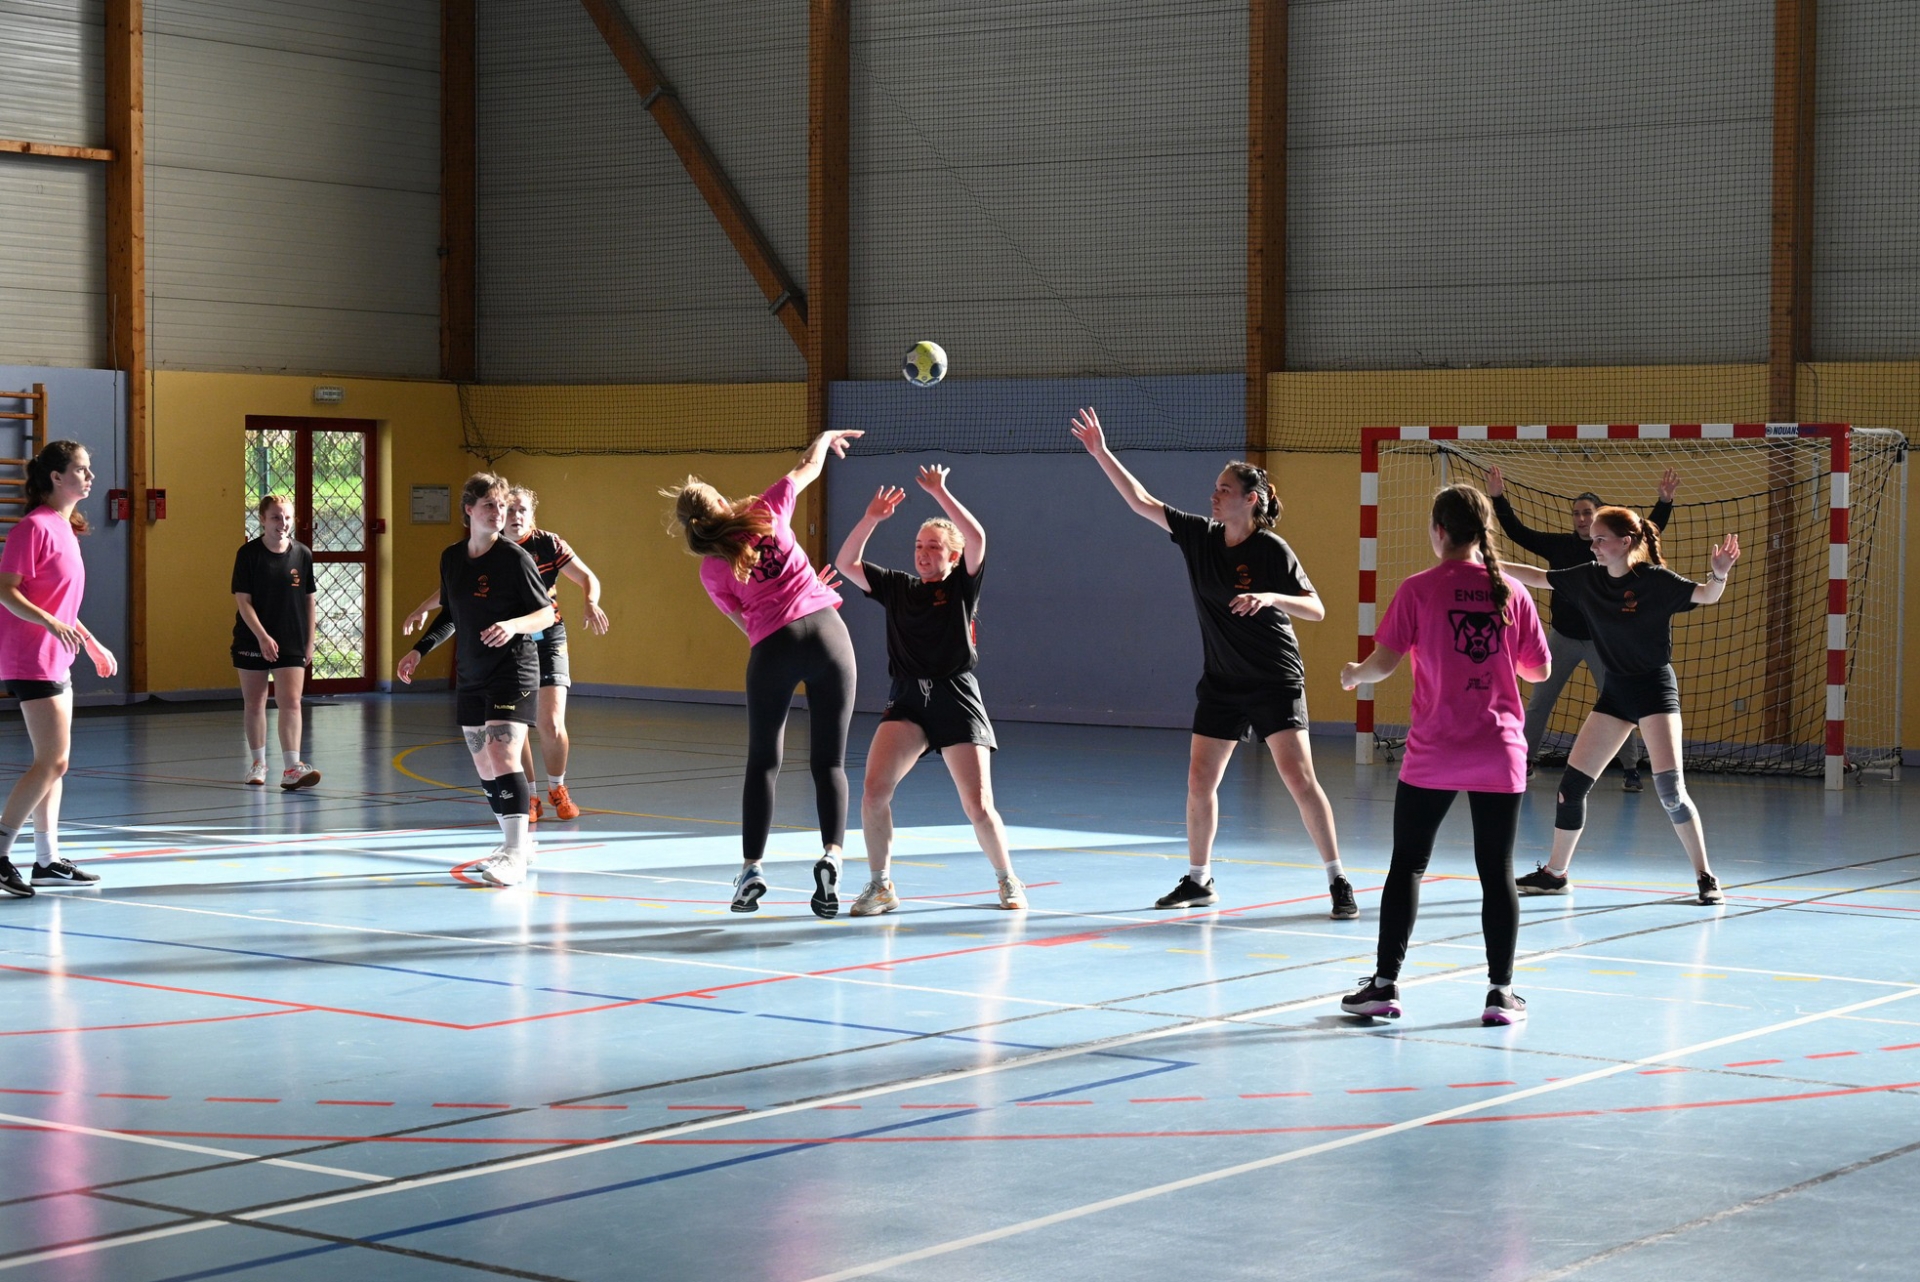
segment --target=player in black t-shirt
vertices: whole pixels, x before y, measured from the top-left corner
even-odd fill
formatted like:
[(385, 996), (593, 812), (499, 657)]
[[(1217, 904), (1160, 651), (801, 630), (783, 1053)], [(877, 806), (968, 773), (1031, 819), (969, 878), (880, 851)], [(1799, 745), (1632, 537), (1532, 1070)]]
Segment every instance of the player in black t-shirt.
[(518, 762), (539, 681), (537, 649), (531, 635), (554, 623), (555, 611), (530, 554), (499, 537), (505, 521), (507, 482), (492, 473), (477, 473), (466, 482), (461, 501), (470, 536), (444, 550), (440, 564), (441, 614), (399, 662), (397, 676), (409, 684), (422, 657), (457, 633), (460, 660), (456, 696), (457, 718), (490, 805), (502, 826), (503, 845), (471, 866), (478, 876), (496, 886), (522, 882), (533, 855), (528, 833), (529, 787)]
[[(1548, 636), (1552, 655), (1552, 673), (1546, 681), (1533, 686), (1528, 701), (1524, 728), (1529, 776), (1553, 708), (1574, 669), (1583, 663), (1589, 667), (1596, 688), (1605, 685), (1606, 663), (1595, 648), (1591, 633), (1576, 606), (1556, 592), (1552, 598)], [(1537, 532), (1524, 524), (1504, 495), (1504, 476), (1496, 466), (1488, 471), (1486, 490), (1502, 528), (1513, 544), (1544, 559), (1551, 570), (1592, 563), (1594, 554), (1589, 542), (1593, 516), (1602, 505), (1598, 496), (1588, 491), (1576, 496), (1569, 507), (1574, 530), (1566, 533)], [(1663, 472), (1658, 489), (1658, 501), (1646, 519), (1661, 530), (1667, 529), (1681, 477), (1670, 467)], [(1641, 792), (1640, 753), (1630, 734), (1617, 755), (1626, 791)]]
[(1721, 600), (1730, 570), (1741, 553), (1737, 536), (1729, 533), (1711, 552), (1709, 582), (1695, 583), (1666, 568), (1659, 551), (1659, 528), (1630, 510), (1611, 506), (1596, 511), (1591, 542), (1594, 562), (1549, 571), (1509, 564), (1508, 574), (1531, 589), (1547, 588), (1579, 609), (1607, 671), (1604, 684), (1576, 738), (1558, 791), (1552, 852), (1548, 863), (1516, 881), (1523, 894), (1562, 894), (1567, 892), (1569, 864), (1585, 824), (1587, 793), (1629, 732), (1637, 725), (1644, 740), (1657, 793), (1696, 872), (1699, 903), (1720, 904), (1725, 897), (1708, 863), (1703, 830), (1684, 785), (1681, 761), (1682, 723), (1677, 684), (1671, 664), (1671, 622), (1673, 615)]
[(1098, 418), (1090, 407), (1076, 415), (1072, 431), (1135, 513), (1168, 531), (1185, 558), (1202, 636), (1205, 661), (1192, 728), (1187, 805), (1189, 870), (1172, 892), (1155, 902), (1161, 909), (1206, 906), (1219, 901), (1209, 869), (1218, 820), (1217, 789), (1237, 743), (1248, 728), (1267, 745), (1326, 869), (1334, 920), (1358, 917), (1357, 902), (1340, 863), (1333, 811), (1315, 776), (1309, 740), (1303, 666), (1290, 618), (1319, 621), (1326, 610), (1289, 546), (1273, 532), (1280, 505), (1263, 470), (1242, 462), (1230, 463), (1215, 481), (1210, 519), (1179, 511), (1156, 500), (1107, 448)]
[(945, 762), (982, 849), (995, 869), (1002, 908), (1026, 909), (1024, 888), (1011, 866), (1004, 826), (993, 801), (989, 754), (997, 746), (973, 670), (977, 663), (975, 619), (984, 565), (984, 526), (946, 489), (947, 467), (922, 466), (917, 480), (948, 516), (924, 521), (915, 537), (913, 575), (863, 561), (864, 547), (875, 528), (892, 515), (906, 495), (902, 488), (882, 486), (842, 545), (834, 564), (842, 576), (885, 607), (891, 692), (868, 754), (861, 808), (870, 879), (850, 910), (854, 917), (893, 911), (900, 904), (889, 875), (893, 827), (892, 801), (898, 786), (923, 753), (938, 752)]
[(302, 759), (300, 750), (303, 730), (302, 697), (307, 670), (312, 661), (316, 623), (313, 599), (316, 590), (311, 549), (291, 538), (295, 515), (291, 499), (269, 493), (257, 504), (262, 536), (242, 545), (236, 554), (230, 585), (237, 607), (230, 653), (243, 694), (245, 733), (250, 757), (245, 783), (264, 786), (267, 776), (267, 702), (270, 678), (278, 719), (278, 732), (283, 757), (282, 788), (289, 791), (317, 784), (322, 776)]

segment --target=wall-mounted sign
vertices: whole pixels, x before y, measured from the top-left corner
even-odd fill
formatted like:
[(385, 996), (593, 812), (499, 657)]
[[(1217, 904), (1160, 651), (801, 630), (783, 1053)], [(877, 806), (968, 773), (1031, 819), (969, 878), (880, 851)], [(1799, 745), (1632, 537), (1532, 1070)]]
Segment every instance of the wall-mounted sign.
[(413, 485), (411, 489), (411, 520), (413, 524), (449, 524), (451, 519), (451, 491), (448, 485)]

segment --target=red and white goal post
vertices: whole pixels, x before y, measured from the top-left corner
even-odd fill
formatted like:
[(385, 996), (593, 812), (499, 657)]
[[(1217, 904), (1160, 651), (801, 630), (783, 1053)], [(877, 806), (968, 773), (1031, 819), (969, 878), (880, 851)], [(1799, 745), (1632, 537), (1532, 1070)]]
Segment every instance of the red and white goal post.
[[(1479, 483), (1490, 465), (1503, 468), (1510, 493), (1533, 496), (1536, 528), (1565, 528), (1566, 502), (1586, 489), (1644, 512), (1661, 469), (1673, 466), (1684, 478), (1680, 511), (1693, 515), (1685, 530), (1667, 530), (1663, 543), (1697, 557), (1703, 537), (1739, 533), (1747, 562), (1776, 581), (1746, 575), (1747, 604), (1712, 638), (1689, 648), (1694, 679), (1682, 674), (1683, 701), (1692, 683), (1704, 709), (1699, 728), (1690, 702), (1687, 731), (1716, 741), (1688, 747), (1688, 761), (1710, 768), (1824, 774), (1826, 788), (1842, 788), (1848, 764), (1849, 643), (1862, 639), (1862, 600), (1856, 600), (1850, 629), (1850, 574), (1858, 596), (1866, 561), (1853, 553), (1876, 532), (1855, 523), (1855, 443), (1872, 447), (1875, 508), (1884, 492), (1890, 516), (1904, 514), (1905, 440), (1897, 434), (1834, 424), (1628, 424), (1376, 427), (1362, 430), (1357, 652), (1362, 661), (1372, 652), (1379, 606), (1406, 575), (1431, 563), (1425, 532), (1431, 492), (1454, 479)], [(1871, 690), (1875, 717), (1891, 716), (1891, 728), (1875, 723), (1871, 741), (1898, 766), (1899, 638), (1878, 634), (1899, 627), (1903, 549), (1882, 529), (1894, 565), (1876, 568)], [(1378, 745), (1375, 690), (1365, 684), (1357, 689), (1356, 761), (1371, 764)], [(1762, 684), (1775, 705), (1749, 714), (1747, 692)], [(1556, 726), (1575, 725), (1584, 707), (1556, 714)], [(1824, 670), (1824, 737), (1820, 736), (1818, 675)], [(1802, 622), (1782, 613), (1786, 593)], [(1889, 590), (1893, 606), (1876, 603)], [(1383, 462), (1391, 482), (1383, 494)], [(1388, 541), (1383, 544), (1383, 498)]]

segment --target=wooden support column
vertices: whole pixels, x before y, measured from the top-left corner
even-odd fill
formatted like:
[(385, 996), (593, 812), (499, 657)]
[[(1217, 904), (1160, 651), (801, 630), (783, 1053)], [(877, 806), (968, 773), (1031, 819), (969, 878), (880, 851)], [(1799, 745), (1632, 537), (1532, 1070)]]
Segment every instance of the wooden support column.
[(441, 378), (465, 383), (476, 379), (477, 291), (477, 95), (476, 0), (441, 0), (441, 139), (440, 354)]
[[(808, 204), (809, 262), (807, 425), (810, 436), (827, 429), (830, 384), (848, 377), (850, 211), (850, 88), (851, 0), (810, 0), (809, 63), (809, 200)], [(809, 554), (818, 565), (826, 556), (826, 474), (808, 492), (805, 538)]]
[(1286, 212), (1288, 61), (1288, 0), (1251, 0), (1249, 93), (1247, 328), (1247, 383), (1245, 431), (1249, 458), (1265, 467), (1269, 448), (1268, 374), (1285, 368)]
[(580, 0), (661, 131), (671, 145), (777, 316), (802, 352), (808, 351), (808, 301), (781, 261), (651, 55), (618, 0)]
[[(1769, 421), (1798, 422), (1797, 373), (1812, 357), (1812, 282), (1816, 0), (1775, 0), (1774, 98), (1769, 325)], [(1814, 586), (1800, 567), (1806, 495), (1792, 486), (1808, 479), (1797, 466), (1794, 449), (1776, 449), (1769, 468), (1768, 545), (1758, 566), (1765, 571), (1767, 647), (1765, 742), (1788, 745), (1824, 733), (1824, 720), (1803, 716), (1808, 658), (1803, 652), (1804, 640), (1791, 634), (1802, 595)]]
[(129, 650), (125, 666), (131, 691), (139, 695), (147, 690), (147, 547), (146, 492), (150, 484), (151, 435), (147, 359), (145, 250), (146, 215), (144, 152), (144, 0), (105, 0), (106, 147), (112, 154), (107, 177), (107, 281), (112, 365), (126, 377), (128, 481), (135, 509), (129, 522), (128, 603)]

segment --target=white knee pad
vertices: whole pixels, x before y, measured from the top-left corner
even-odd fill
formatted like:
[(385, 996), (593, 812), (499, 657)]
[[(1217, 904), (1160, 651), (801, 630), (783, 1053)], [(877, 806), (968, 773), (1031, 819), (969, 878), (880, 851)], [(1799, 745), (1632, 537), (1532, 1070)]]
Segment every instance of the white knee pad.
[(1662, 805), (1675, 825), (1684, 824), (1695, 817), (1680, 769), (1676, 769), (1655, 773), (1653, 777), (1656, 791)]

